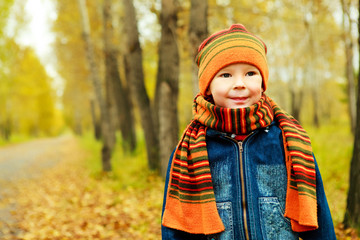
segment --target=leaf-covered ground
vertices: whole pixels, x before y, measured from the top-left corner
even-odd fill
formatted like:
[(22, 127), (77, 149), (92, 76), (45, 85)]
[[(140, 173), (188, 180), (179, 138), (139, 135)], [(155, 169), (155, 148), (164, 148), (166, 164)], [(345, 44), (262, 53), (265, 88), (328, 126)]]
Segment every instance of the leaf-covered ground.
[[(3, 239), (24, 239), (28, 240), (51, 239), (110, 239), (114, 240), (121, 239), (160, 239), (160, 220), (163, 182), (159, 178), (151, 174), (147, 174), (147, 181), (153, 188), (141, 188), (125, 187), (120, 190), (113, 187), (118, 179), (110, 176), (100, 176), (93, 178), (88, 170), (84, 166), (84, 162), (87, 158), (87, 154), (74, 142), (65, 159), (55, 167), (45, 172), (41, 178), (37, 178), (30, 181), (20, 181), (14, 184), (15, 193), (8, 197), (6, 201), (17, 205), (17, 210), (13, 213), (18, 222), (17, 226), (10, 227)], [(14, 237), (12, 232), (16, 228), (19, 236)]]

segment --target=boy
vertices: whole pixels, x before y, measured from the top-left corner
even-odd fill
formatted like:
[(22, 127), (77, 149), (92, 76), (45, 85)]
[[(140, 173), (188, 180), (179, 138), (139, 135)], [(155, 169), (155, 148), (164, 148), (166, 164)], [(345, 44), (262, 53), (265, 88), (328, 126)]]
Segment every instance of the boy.
[(162, 223), (162, 236), (163, 240), (216, 239), (224, 240), (237, 239), (303, 239), (336, 239), (334, 229), (321, 178), (316, 162), (313, 156), (310, 141), (306, 133), (295, 119), (281, 109), (264, 93), (267, 88), (269, 74), (266, 57), (266, 45), (258, 37), (247, 31), (243, 25), (235, 24), (228, 29), (216, 33), (207, 38), (199, 47), (197, 59), (200, 93), (194, 100), (193, 119), (185, 131), (182, 138), (170, 159), (165, 189)]

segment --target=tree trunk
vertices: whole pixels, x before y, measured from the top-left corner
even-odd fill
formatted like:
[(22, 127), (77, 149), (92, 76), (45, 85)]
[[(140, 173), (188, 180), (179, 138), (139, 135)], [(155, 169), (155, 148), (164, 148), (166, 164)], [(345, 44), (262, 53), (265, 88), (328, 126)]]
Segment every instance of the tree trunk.
[[(352, 133), (356, 132), (355, 131), (356, 119), (356, 91), (354, 71), (353, 64), (353, 48), (352, 43), (345, 43), (346, 51), (346, 73), (347, 83), (348, 101), (349, 109), (350, 121), (350, 125)], [(346, 40), (349, 41), (351, 40)]]
[(115, 99), (116, 110), (121, 133), (122, 137), (122, 143), (124, 150), (129, 151), (134, 151), (136, 146), (135, 120), (133, 114), (133, 107), (128, 93), (124, 87), (121, 81), (118, 66), (117, 52), (115, 47), (112, 43), (113, 34), (113, 30), (111, 12), (111, 0), (104, 0), (103, 11), (104, 39), (104, 46), (105, 66), (106, 80), (109, 86), (109, 94), (111, 91), (114, 101)]
[(304, 83), (303, 82), (301, 78), (300, 80), (297, 76), (296, 70), (295, 63), (293, 63), (293, 81), (288, 82), (291, 101), (291, 108), (290, 112), (292, 116), (300, 122), (301, 122), (301, 112), (303, 101), (303, 97), (304, 93), (303, 88)]
[(207, 17), (208, 13), (208, 1), (206, 0), (198, 1), (200, 0), (191, 0), (190, 18), (189, 29), (188, 36), (189, 34), (190, 48), (190, 53), (193, 59), (192, 64), (192, 71), (193, 93), (194, 97), (199, 92), (198, 77), (198, 68), (195, 60), (197, 53), (198, 47), (201, 43), (208, 35)]
[[(357, 95), (357, 106), (356, 123), (354, 144), (352, 160), (351, 161), (349, 181), (349, 189), (347, 199), (347, 205), (344, 218), (344, 225), (347, 227), (351, 227), (355, 228), (360, 231), (360, 187), (359, 189), (360, 183), (360, 86), (358, 86)], [(360, 34), (360, 25), (358, 25), (358, 30)], [(360, 11), (360, 0), (359, 2), (359, 13)], [(358, 39), (360, 45), (360, 36)], [(360, 83), (360, 74), (358, 80)], [(360, 60), (359, 62), (359, 70), (360, 68)], [(360, 15), (359, 20), (360, 22)]]
[(5, 127), (5, 131), (4, 138), (6, 141), (10, 140), (11, 135), (12, 131), (10, 130), (12, 130), (12, 126), (10, 118), (7, 118), (6, 120)]
[(96, 116), (96, 108), (95, 103), (93, 99), (90, 99), (90, 103), (91, 117), (93, 126), (94, 134), (96, 140), (101, 140), (101, 128), (99, 124), (99, 122)]
[(292, 116), (300, 122), (301, 121), (300, 116), (301, 118), (301, 110), (303, 97), (303, 93), (302, 89), (293, 88), (295, 87), (293, 86), (290, 87), (291, 105), (291, 112)]
[(349, 114), (350, 120), (350, 126), (353, 134), (355, 130), (356, 118), (356, 96), (355, 77), (355, 73), (353, 65), (353, 42), (351, 37), (352, 35), (351, 30), (352, 22), (350, 18), (349, 7), (343, 0), (341, 0), (342, 9), (343, 13), (342, 23), (343, 29), (343, 35), (342, 33), (343, 41), (345, 46), (346, 66), (347, 91), (348, 95)]
[(357, 108), (357, 119), (356, 123), (354, 144), (353, 153), (350, 168), (349, 187), (347, 199), (347, 205), (345, 214), (344, 221), (345, 226), (350, 227), (357, 228), (360, 232), (360, 190), (359, 185), (360, 187), (360, 109), (360, 87), (358, 87)]
[(93, 44), (90, 35), (90, 27), (88, 15), (85, 0), (78, 0), (79, 8), (81, 16), (82, 24), (83, 36), (87, 58), (88, 63), (91, 74), (90, 76), (95, 93), (96, 99), (99, 104), (100, 108), (101, 128), (101, 133), (103, 142), (102, 151), (102, 167), (103, 171), (107, 172), (112, 170), (111, 165), (111, 156), (113, 149), (113, 144), (114, 142), (111, 137), (110, 121), (109, 117), (109, 113), (105, 99), (106, 99), (103, 95), (103, 88), (97, 64), (96, 63)]
[[(316, 23), (317, 25), (316, 20), (312, 19), (308, 19), (305, 14), (304, 19), (304, 24), (308, 34), (309, 54), (310, 59), (308, 60), (307, 65), (307, 79), (311, 79), (312, 80), (311, 85), (312, 85), (311, 94), (313, 102), (313, 124), (316, 128), (320, 127), (319, 108), (319, 104), (318, 91), (320, 84), (321, 79), (317, 77), (317, 70), (314, 66), (316, 65), (317, 56), (316, 49), (316, 42), (314, 38), (317, 36), (312, 33), (317, 31), (315, 31)], [(311, 13), (313, 16), (316, 15), (315, 10), (316, 12), (315, 6), (312, 5), (311, 9)]]
[(313, 123), (316, 128), (318, 128), (320, 127), (319, 110), (319, 99), (317, 87), (313, 88), (312, 90), (313, 106), (314, 110), (313, 119)]
[(140, 117), (145, 136), (146, 145), (149, 169), (153, 170), (159, 170), (159, 156), (158, 133), (154, 127), (154, 122), (149, 98), (145, 87), (142, 60), (142, 51), (139, 40), (139, 35), (135, 10), (132, 0), (123, 0), (124, 6), (125, 14), (124, 12), (126, 39), (126, 48), (128, 52), (125, 57), (125, 61), (128, 85), (131, 93), (137, 106), (140, 111)]
[(5, 116), (5, 120), (4, 118), (2, 125), (1, 123), (0, 128), (2, 137), (5, 141), (9, 141), (10, 140), (11, 132), (11, 121), (9, 116)]
[(178, 101), (179, 63), (179, 56), (176, 33), (177, 25), (177, 11), (176, 0), (162, 0), (162, 8), (160, 17), (161, 31), (161, 36), (158, 53), (159, 57), (155, 98), (156, 111), (158, 115), (159, 137), (160, 153), (161, 171), (161, 175), (165, 177), (169, 159), (172, 152), (178, 141), (178, 111), (177, 107)]

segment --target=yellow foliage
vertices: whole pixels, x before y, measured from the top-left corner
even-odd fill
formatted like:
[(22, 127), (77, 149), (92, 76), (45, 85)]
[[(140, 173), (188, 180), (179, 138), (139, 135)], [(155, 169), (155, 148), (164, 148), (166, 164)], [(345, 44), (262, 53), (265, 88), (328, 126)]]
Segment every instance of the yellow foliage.
[(60, 129), (55, 124), (55, 96), (51, 84), (52, 79), (48, 75), (44, 67), (32, 49), (27, 47), (23, 48), (19, 47), (13, 40), (6, 41), (7, 56), (6, 61), (2, 61), (2, 80), (0, 83), (0, 93), (1, 91), (0, 106), (1, 112), (0, 123), (7, 123), (11, 133), (20, 133), (34, 136), (43, 135), (50, 135), (57, 134), (56, 129)]

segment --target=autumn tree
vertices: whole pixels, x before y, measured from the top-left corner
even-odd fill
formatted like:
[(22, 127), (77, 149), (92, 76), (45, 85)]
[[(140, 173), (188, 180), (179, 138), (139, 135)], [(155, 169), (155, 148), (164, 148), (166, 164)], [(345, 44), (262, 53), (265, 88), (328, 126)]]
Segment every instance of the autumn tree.
[(177, 106), (179, 89), (178, 90), (179, 72), (179, 55), (177, 43), (177, 0), (162, 0), (160, 17), (161, 35), (158, 52), (159, 58), (156, 88), (155, 99), (156, 111), (158, 115), (158, 121), (161, 171), (161, 175), (165, 178), (169, 157), (178, 141), (178, 110)]
[(117, 118), (119, 123), (122, 136), (122, 142), (124, 149), (132, 151), (135, 149), (136, 145), (135, 120), (134, 120), (132, 103), (127, 88), (120, 79), (119, 66), (117, 57), (119, 53), (118, 48), (113, 44), (114, 40), (114, 34), (112, 12), (112, 5), (111, 0), (104, 0), (103, 5), (103, 27), (104, 47), (105, 69), (105, 76), (108, 95), (108, 101), (114, 100), (117, 112)]
[(2, 37), (4, 34), (4, 30), (7, 23), (11, 8), (13, 6), (14, 0), (2, 0), (0, 3), (1, 14), (0, 17), (0, 36)]
[[(56, 108), (56, 97), (55, 92), (52, 88), (52, 83), (53, 79), (49, 76), (43, 64), (33, 48), (20, 45), (17, 41), (18, 34), (25, 28), (27, 23), (25, 20), (27, 17), (22, 0), (17, 1), (15, 5), (13, 0), (5, 0), (0, 3), (1, 14), (0, 15), (0, 84), (0, 134), (5, 140), (9, 140), (12, 135), (19, 134), (35, 137), (40, 136), (51, 136), (59, 133), (61, 125), (58, 120), (58, 112)], [(12, 23), (7, 25), (10, 18)]]
[(94, 48), (90, 33), (90, 26), (88, 14), (85, 0), (78, 0), (79, 10), (80, 10), (82, 26), (83, 36), (89, 68), (91, 73), (90, 78), (94, 89), (97, 102), (100, 107), (100, 113), (101, 135), (103, 143), (102, 150), (102, 168), (104, 172), (111, 171), (111, 157), (115, 142), (114, 133), (111, 128), (109, 110), (105, 100), (106, 98), (103, 93), (103, 87), (101, 81), (100, 73), (95, 59), (95, 55)]
[(0, 16), (0, 47), (3, 51), (0, 51), (0, 79), (2, 79), (1, 83), (0, 94), (0, 134), (4, 139), (8, 140), (10, 136), (10, 121), (9, 117), (6, 112), (6, 98), (7, 94), (5, 93), (9, 87), (9, 80), (6, 76), (6, 62), (9, 56), (9, 50), (6, 46), (10, 40), (5, 35), (4, 30), (7, 23), (11, 7), (13, 4), (14, 0), (5, 0), (0, 2), (1, 15)]
[(140, 112), (140, 121), (144, 132), (146, 144), (146, 148), (149, 168), (153, 170), (159, 169), (159, 153), (158, 132), (155, 126), (154, 114), (148, 94), (145, 87), (144, 78), (144, 73), (142, 61), (143, 59), (142, 49), (140, 45), (136, 14), (133, 2), (132, 0), (123, 0), (124, 10), (124, 15), (126, 39), (126, 46), (127, 52), (125, 53), (126, 71), (126, 75), (132, 97)]
[(199, 92), (198, 79), (198, 73), (197, 75), (198, 70), (197, 63), (196, 65), (195, 60), (197, 53), (198, 47), (201, 43), (208, 35), (208, 23), (207, 25), (208, 17), (208, 1), (206, 0), (201, 1), (195, 0), (191, 0), (190, 16), (189, 29), (188, 33), (189, 37), (190, 47), (191, 56), (193, 60), (192, 63), (192, 72), (193, 92), (194, 96)]
[[(360, 187), (359, 189), (360, 181), (360, 85), (357, 88), (357, 106), (356, 123), (354, 144), (353, 151), (350, 168), (349, 185), (347, 200), (347, 205), (344, 218), (344, 223), (346, 227), (353, 227), (360, 231)], [(358, 24), (358, 31), (360, 35), (360, 24)], [(360, 82), (360, 73), (358, 76), (358, 82)], [(358, 42), (360, 45), (360, 37), (358, 37)], [(359, 2), (359, 13), (360, 11), (360, 0)], [(360, 70), (360, 60), (358, 66)], [(359, 20), (360, 22), (360, 15)]]
[(308, 42), (307, 47), (308, 45), (309, 52), (305, 72), (305, 78), (307, 79), (308, 83), (313, 85), (314, 87), (311, 88), (310, 94), (312, 98), (314, 112), (313, 110), (313, 117), (312, 122), (314, 126), (318, 127), (320, 126), (319, 111), (319, 100), (318, 93), (321, 79), (320, 79), (316, 69), (317, 62), (318, 58), (316, 58), (318, 49), (316, 45), (317, 44), (316, 39), (315, 30), (316, 32), (318, 22), (315, 16), (319, 11), (320, 5), (319, 1), (313, 2), (315, 1), (306, 1), (304, 5), (305, 5), (303, 14), (303, 19), (306, 35)]
[[(81, 30), (80, 11), (72, 11), (77, 8), (77, 2), (70, 0), (57, 1), (57, 8), (58, 16), (53, 25), (52, 30), (55, 34), (54, 51), (56, 58), (56, 69), (64, 83), (64, 88), (61, 97), (63, 108), (63, 112), (65, 124), (73, 131), (77, 134), (80, 135), (90, 129), (93, 129), (96, 135), (100, 137), (99, 128), (98, 106), (95, 102), (94, 92), (92, 89), (90, 81), (79, 81), (79, 79), (87, 79), (89, 74), (89, 70), (87, 66), (84, 42), (82, 38)], [(89, 7), (89, 17), (92, 19), (99, 17), (91, 11), (95, 8)], [(94, 34), (100, 26), (92, 24), (92, 38), (94, 38)]]
[(14, 133), (32, 136), (38, 136), (45, 135), (49, 136), (57, 134), (57, 129), (55, 109), (55, 94), (51, 87), (52, 80), (47, 73), (44, 67), (35, 53), (34, 50), (28, 47), (21, 47), (13, 40), (8, 39), (4, 45), (5, 49), (11, 49), (11, 51), (7, 51), (7, 59), (1, 65), (4, 71), (1, 75), (0, 90), (0, 113), (3, 120), (2, 125), (2, 134), (6, 140)]
[(355, 75), (353, 57), (354, 45), (352, 35), (352, 27), (354, 24), (351, 18), (350, 10), (352, 6), (353, 1), (345, 0), (341, 0), (342, 12), (343, 12), (342, 21), (342, 30), (343, 28), (342, 38), (344, 43), (346, 60), (345, 65), (345, 73), (347, 81), (347, 90), (348, 100), (349, 112), (351, 131), (353, 132), (355, 131), (356, 117), (356, 106)]

